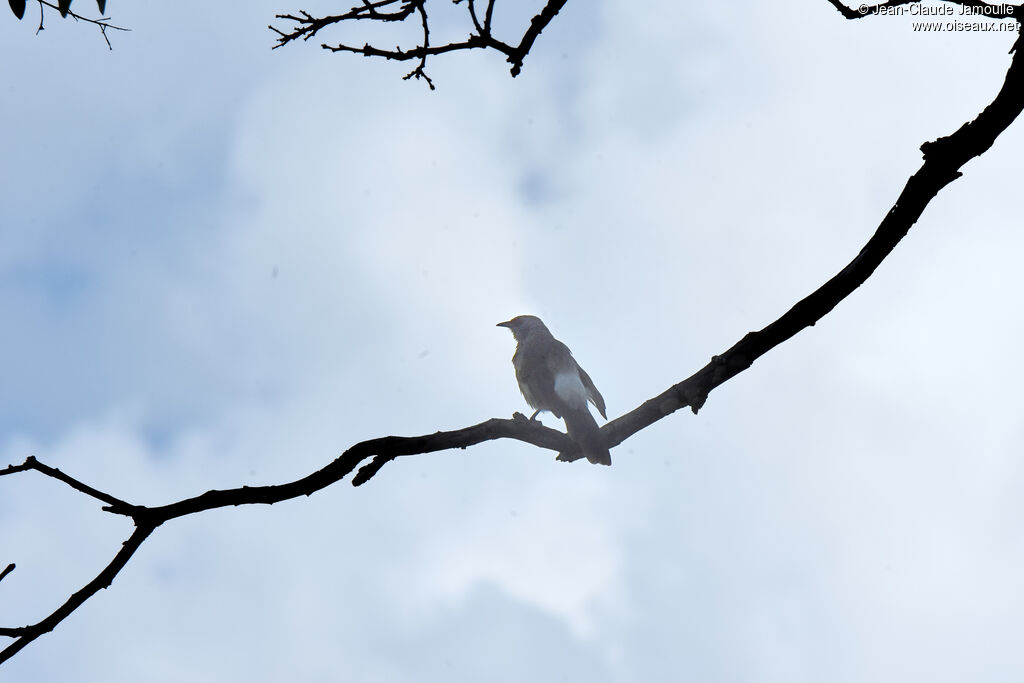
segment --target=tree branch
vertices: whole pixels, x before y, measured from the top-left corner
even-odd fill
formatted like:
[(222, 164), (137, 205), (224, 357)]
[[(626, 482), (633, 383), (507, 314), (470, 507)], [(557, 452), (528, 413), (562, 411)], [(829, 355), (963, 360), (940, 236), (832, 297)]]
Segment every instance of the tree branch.
[(917, 221), (930, 201), (944, 187), (961, 176), (960, 168), (969, 160), (984, 153), (1024, 109), (1024, 56), (1017, 49), (1022, 42), (1020, 36), (1010, 52), (1015, 52), (1002, 87), (992, 102), (971, 122), (967, 122), (953, 134), (921, 145), (925, 163), (908, 181), (896, 202), (883, 219), (874, 234), (852, 261), (837, 274), (775, 321), (760, 331), (750, 333), (693, 375), (628, 413), (604, 425), (609, 446), (618, 445), (631, 435), (683, 407), (689, 406), (695, 414), (703, 405), (710, 391), (749, 367), (760, 356), (818, 321), (863, 283), (892, 251)]
[[(99, 28), (109, 50), (113, 49), (106, 31), (109, 29), (126, 32), (132, 30), (127, 28), (122, 27), (111, 24), (109, 17), (100, 17), (96, 19), (90, 18), (73, 12), (69, 10), (70, 2), (63, 8), (47, 0), (38, 0), (40, 11), (40, 21), (36, 33), (44, 30), (43, 11), (44, 6), (49, 7), (59, 12), (62, 18), (66, 17), (70, 17), (78, 21), (94, 24)], [(101, 14), (105, 5), (105, 0), (99, 3)], [(20, 20), (21, 15), (16, 14)]]
[[(518, 47), (509, 55), (508, 60), (512, 65), (511, 74), (514, 78), (520, 73), (523, 61), (539, 35), (554, 18), (566, 3), (568, 0), (549, 0), (541, 12), (532, 19), (529, 28), (524, 35)], [(491, 13), (488, 12), (488, 19)]]
[(60, 481), (74, 489), (108, 504), (112, 511), (116, 511), (120, 514), (130, 514), (121, 510), (132, 508), (128, 504), (121, 500), (87, 485), (55, 468), (50, 467), (40, 462), (33, 456), (28, 456), (22, 465), (10, 465), (0, 471), (0, 476), (8, 475), (29, 470), (35, 470)]
[[(328, 27), (345, 22), (368, 20), (384, 22), (402, 22), (417, 14), (422, 27), (422, 40), (414, 47), (381, 48), (367, 43), (361, 46), (346, 43), (330, 44), (322, 43), (321, 47), (332, 52), (344, 52), (399, 61), (419, 60), (420, 64), (403, 78), (423, 78), (432, 90), (435, 86), (425, 72), (427, 58), (449, 52), (489, 48), (501, 52), (512, 66), (510, 71), (513, 78), (520, 73), (525, 59), (537, 39), (568, 0), (550, 0), (530, 22), (518, 44), (514, 46), (495, 37), (492, 32), (493, 0), (488, 0), (482, 23), (476, 11), (476, 0), (451, 0), (455, 4), (466, 3), (468, 20), (471, 30), (465, 39), (438, 45), (431, 45), (427, 0), (364, 0), (362, 5), (356, 6), (342, 14), (316, 17), (303, 10), (297, 14), (278, 14), (275, 18), (293, 22), (291, 31), (280, 29), (272, 25), (268, 27), (278, 36), (274, 49), (300, 39), (306, 41)], [(388, 12), (379, 11), (396, 5), (398, 9)]]
[(137, 527), (130, 537), (124, 542), (121, 549), (107, 566), (95, 578), (69, 597), (67, 601), (43, 620), (33, 625), (15, 628), (0, 628), (0, 636), (14, 637), (14, 641), (0, 652), (0, 664), (8, 660), (36, 639), (52, 630), (100, 590), (108, 587), (116, 576), (155, 528), (154, 526), (143, 525)]
[[(19, 627), (0, 627), (0, 636), (14, 637), (15, 641), (0, 652), (0, 664), (9, 659), (34, 640), (53, 629), (93, 595), (110, 584), (147, 537), (159, 526), (172, 519), (222, 507), (258, 504), (271, 504), (312, 494), (342, 479), (364, 460), (373, 459), (356, 474), (353, 484), (359, 485), (367, 480), (385, 464), (401, 456), (466, 447), (497, 438), (513, 438), (545, 448), (573, 452), (578, 448), (566, 435), (516, 413), (513, 419), (492, 419), (463, 429), (416, 437), (387, 436), (358, 443), (323, 468), (302, 478), (284, 484), (208, 491), (197, 496), (161, 506), (132, 505), (45, 464), (30, 455), (22, 465), (11, 465), (0, 471), (0, 477), (30, 471), (38, 471), (104, 503), (102, 510), (131, 517), (137, 527), (107, 567), (51, 614), (36, 624)], [(0, 575), (0, 580), (15, 568), (12, 563)]]

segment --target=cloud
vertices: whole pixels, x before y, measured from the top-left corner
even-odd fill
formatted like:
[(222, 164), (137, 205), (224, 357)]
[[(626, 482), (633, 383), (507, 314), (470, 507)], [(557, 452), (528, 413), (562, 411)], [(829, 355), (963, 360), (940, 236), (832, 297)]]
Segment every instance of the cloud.
[[(748, 332), (770, 321), (852, 259), (918, 163), (920, 141), (952, 131), (995, 91), (1006, 58), (1003, 43), (926, 39), (891, 21), (845, 23), (826, 4), (794, 17), (762, 9), (656, 7), (645, 15), (616, 2), (583, 11), (571, 2), (516, 81), (507, 78), (497, 57), (436, 59), (437, 93), (399, 80), (394, 64), (328, 57), (312, 46), (270, 54), (262, 26), (275, 8), (215, 12), (199, 27), (188, 13), (126, 16), (137, 29), (110, 55), (53, 28), (5, 49), (49, 55), (10, 77), (17, 94), (43, 113), (17, 122), (2, 187), (11, 222), (0, 238), (0, 307), (4, 312), (0, 453), (13, 463), (30, 454), (132, 500), (155, 504), (218, 487), (285, 481), (314, 470), (360, 439), (459, 427), (524, 409), (509, 363), (512, 341), (492, 325), (517, 313), (536, 312), (574, 349), (618, 415), (687, 376)], [(1018, 242), (1009, 203), (1018, 173), (1012, 132), (941, 197), (877, 274), (830, 315), (715, 392), (699, 415), (675, 414), (616, 448), (611, 471), (552, 462), (553, 456), (512, 441), (398, 460), (360, 490), (341, 485), (286, 505), (216, 511), (161, 528), (110, 589), (7, 665), (16, 680), (271, 680), (285, 676), (364, 680), (873, 680), (899, 671), (903, 678), (1012, 680), (1019, 672), (1011, 619), (1021, 600), (1013, 520), (1019, 517), (1013, 354), (1021, 325), (1009, 302)], [(0, 587), (17, 622), (43, 613), (107, 561), (127, 532), (122, 524), (52, 482), (26, 475), (0, 482), (0, 539), (18, 568)], [(88, 114), (64, 126), (55, 105)], [(68, 63), (109, 78), (83, 79)]]

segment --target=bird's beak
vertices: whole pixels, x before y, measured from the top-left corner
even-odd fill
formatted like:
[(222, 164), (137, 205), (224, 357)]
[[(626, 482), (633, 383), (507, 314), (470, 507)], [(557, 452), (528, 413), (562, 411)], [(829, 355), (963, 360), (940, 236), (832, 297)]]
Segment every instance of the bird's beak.
[(496, 326), (511, 328), (511, 321), (504, 321), (506, 322), (501, 322), (496, 324)]

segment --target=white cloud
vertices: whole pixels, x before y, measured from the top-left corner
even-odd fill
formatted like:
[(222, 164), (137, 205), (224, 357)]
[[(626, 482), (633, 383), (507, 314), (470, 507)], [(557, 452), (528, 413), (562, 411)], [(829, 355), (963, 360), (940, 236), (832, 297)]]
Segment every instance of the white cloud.
[[(198, 27), (191, 13), (124, 16), (140, 33), (120, 37), (111, 56), (56, 26), (3, 49), (45, 57), (9, 79), (20, 99), (49, 114), (19, 120), (2, 186), (14, 226), (0, 233), (5, 366), (0, 441), (5, 461), (32, 454), (129, 500), (158, 503), (217, 487), (285, 481), (321, 466), (358, 439), (454, 428), (524, 408), (509, 365), (513, 341), (493, 323), (527, 311), (539, 313), (574, 350), (618, 415), (694, 371), (747, 332), (771, 321), (852, 258), (919, 162), (919, 142), (952, 131), (992, 95), (1006, 61), (1004, 40), (959, 36), (934, 41), (885, 18), (844, 23), (826, 3), (786, 17), (773, 8), (602, 5), (592, 17), (572, 2), (513, 82), (498, 59), (476, 54), (435, 60), (436, 93), (398, 79), (402, 66), (329, 56), (308, 45), (270, 54), (261, 28), (276, 6), (210, 16)], [(1022, 599), (1013, 521), (1020, 513), (1012, 346), (1022, 326), (1011, 304), (1018, 242), (1011, 214), (1020, 135), (1012, 131), (947, 190), (875, 276), (827, 318), (713, 393), (700, 415), (676, 414), (617, 447), (611, 470), (561, 464), (521, 443), (502, 442), (396, 461), (360, 490), (343, 485), (276, 507), (218, 511), (161, 528), (112, 586), (6, 666), (16, 680), (275, 680), (284, 676), (374, 681), (559, 679), (862, 680), (900, 678), (1015, 680), (1020, 674), (1012, 619)], [(37, 476), (0, 479), (0, 539), (18, 569), (0, 585), (7, 625), (43, 612), (109, 558), (127, 531), (94, 505)], [(90, 114), (75, 129), (56, 125), (54, 101)], [(231, 18), (253, 26), (224, 32)]]

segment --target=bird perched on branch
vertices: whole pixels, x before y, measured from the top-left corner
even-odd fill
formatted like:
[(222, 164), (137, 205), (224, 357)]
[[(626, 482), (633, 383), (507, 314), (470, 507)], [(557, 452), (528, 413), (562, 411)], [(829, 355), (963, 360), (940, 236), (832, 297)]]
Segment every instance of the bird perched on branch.
[(567, 346), (555, 338), (540, 319), (531, 315), (522, 315), (496, 325), (509, 328), (518, 344), (512, 360), (520, 389), (527, 402), (535, 411), (531, 420), (541, 411), (551, 411), (556, 417), (564, 419), (569, 437), (580, 446), (582, 453), (591, 463), (611, 465), (609, 450), (587, 405), (589, 400), (606, 420), (605, 401), (587, 373), (578, 365)]

